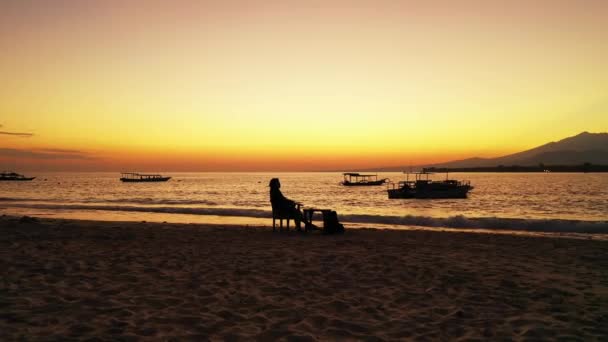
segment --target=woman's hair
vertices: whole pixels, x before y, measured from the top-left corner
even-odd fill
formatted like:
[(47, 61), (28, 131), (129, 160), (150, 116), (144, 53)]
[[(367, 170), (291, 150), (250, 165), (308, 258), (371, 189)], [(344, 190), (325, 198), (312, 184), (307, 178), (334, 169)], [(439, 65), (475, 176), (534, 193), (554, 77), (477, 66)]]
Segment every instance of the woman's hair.
[(280, 188), (280, 186), (281, 186), (278, 178), (272, 178), (270, 181), (269, 186), (272, 188)]

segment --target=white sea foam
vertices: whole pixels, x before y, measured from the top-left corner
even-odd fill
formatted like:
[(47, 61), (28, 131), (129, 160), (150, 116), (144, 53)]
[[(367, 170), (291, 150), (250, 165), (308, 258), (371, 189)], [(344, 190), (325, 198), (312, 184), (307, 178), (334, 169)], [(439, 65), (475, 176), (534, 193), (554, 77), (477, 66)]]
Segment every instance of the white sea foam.
[(340, 220), (345, 222), (378, 224), (415, 226), (478, 229), (513, 230), (533, 231), (542, 232), (566, 232), (589, 233), (608, 233), (608, 221), (590, 221), (555, 219), (530, 219), (495, 217), (468, 217), (460, 215), (444, 218), (411, 215), (403, 216), (356, 215), (341, 215)]
[(130, 204), (153, 205), (216, 205), (217, 203), (212, 201), (206, 200), (176, 199), (152, 198), (140, 198), (136, 197), (132, 198), (119, 198), (111, 199), (89, 198), (73, 199), (69, 200), (58, 198), (22, 198), (0, 197), (0, 202), (46, 202), (69, 203), (113, 203)]
[[(445, 218), (413, 215), (399, 216), (367, 215), (363, 214), (348, 214), (339, 216), (340, 220), (347, 223), (368, 224), (372, 227), (376, 224), (395, 226), (410, 226), (479, 229), (546, 232), (597, 233), (608, 233), (608, 221), (591, 221), (556, 219), (531, 219), (496, 217), (468, 217), (460, 215)], [(93, 210), (154, 213), (225, 216), (234, 217), (271, 218), (271, 210), (247, 208), (193, 207), (158, 206), (112, 205), (66, 204), (22, 203), (13, 203), (9, 201), (3, 206), (50, 210)]]

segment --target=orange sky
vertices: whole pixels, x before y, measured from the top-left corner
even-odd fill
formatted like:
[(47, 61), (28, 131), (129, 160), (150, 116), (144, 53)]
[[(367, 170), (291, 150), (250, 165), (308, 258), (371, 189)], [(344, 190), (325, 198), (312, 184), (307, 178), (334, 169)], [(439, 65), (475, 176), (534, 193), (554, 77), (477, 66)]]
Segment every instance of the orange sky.
[(202, 171), (355, 169), (377, 166), (421, 164), (475, 156), (495, 156), (514, 152), (585, 131), (608, 131), (608, 1), (520, 1), (253, 1), (43, 1), (23, 0), (0, 2), (0, 162), (1, 168), (21, 170), (143, 170)]

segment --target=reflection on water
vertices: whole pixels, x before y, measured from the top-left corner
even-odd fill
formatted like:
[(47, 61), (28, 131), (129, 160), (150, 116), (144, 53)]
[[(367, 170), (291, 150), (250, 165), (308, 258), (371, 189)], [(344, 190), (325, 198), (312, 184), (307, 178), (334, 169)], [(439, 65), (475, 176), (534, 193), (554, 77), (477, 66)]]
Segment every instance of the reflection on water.
[[(421, 200), (411, 199), (388, 200), (385, 186), (371, 187), (345, 187), (338, 184), (343, 179), (339, 173), (166, 173), (174, 178), (165, 183), (120, 183), (118, 173), (48, 173), (31, 175), (38, 178), (31, 182), (0, 182), (0, 206), (6, 211), (46, 212), (61, 215), (94, 212), (94, 216), (115, 219), (125, 216), (139, 218), (155, 212), (154, 217), (164, 217), (173, 222), (200, 222), (189, 214), (248, 218), (250, 223), (259, 218), (267, 217), (270, 210), (268, 182), (272, 177), (280, 177), (284, 195), (310, 206), (334, 208), (343, 216), (355, 219), (362, 216), (399, 218), (405, 216), (443, 218), (461, 215), (467, 218), (487, 217), (559, 220), (608, 221), (608, 174), (564, 174), (560, 173), (508, 174), (486, 173), (450, 174), (450, 178), (470, 180), (475, 187), (468, 199)], [(380, 177), (387, 177), (394, 181), (402, 180), (405, 176), (400, 173), (381, 173)]]

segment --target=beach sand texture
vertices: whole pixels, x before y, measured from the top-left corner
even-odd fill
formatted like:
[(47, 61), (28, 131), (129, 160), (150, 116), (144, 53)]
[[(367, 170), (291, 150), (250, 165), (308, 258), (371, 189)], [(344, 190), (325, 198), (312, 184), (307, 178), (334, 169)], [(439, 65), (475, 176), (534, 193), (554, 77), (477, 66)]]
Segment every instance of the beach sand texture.
[(324, 340), (533, 340), (556, 339), (589, 341), (608, 339), (608, 243), (599, 241), (448, 232), (371, 230), (349, 230), (343, 236), (325, 236), (318, 234), (272, 233), (270, 228), (147, 223), (111, 223), (59, 220), (33, 220), (2, 217), (0, 221), (0, 339), (52, 339), (63, 340), (93, 338), (104, 340), (144, 338), (166, 340), (275, 340), (301, 341)]

